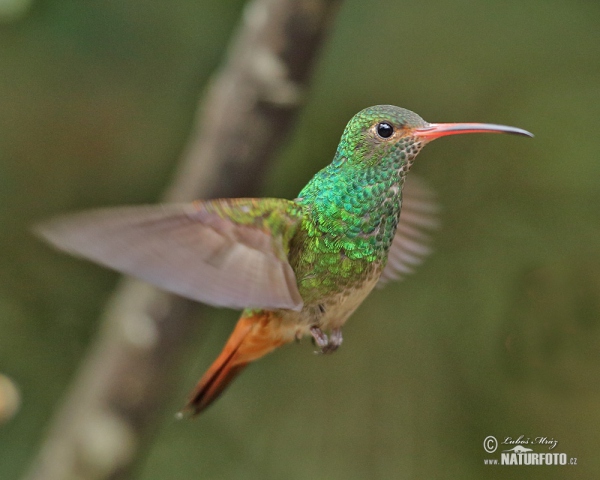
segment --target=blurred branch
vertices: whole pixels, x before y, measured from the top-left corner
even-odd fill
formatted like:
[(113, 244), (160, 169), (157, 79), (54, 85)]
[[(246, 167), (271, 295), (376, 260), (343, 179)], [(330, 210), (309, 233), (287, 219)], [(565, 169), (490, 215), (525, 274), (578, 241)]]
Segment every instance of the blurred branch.
[[(103, 479), (128, 478), (151, 439), (162, 407), (173, 390), (178, 359), (198, 315), (193, 315), (194, 303), (131, 279), (125, 279), (115, 293), (105, 313), (101, 329), (73, 382), (71, 389), (56, 416), (39, 455), (28, 476), (28, 480)], [(246, 196), (256, 192), (277, 148), (285, 138), (302, 103), (317, 52), (331, 26), (341, 0), (254, 0), (247, 7), (224, 64), (209, 86), (175, 179), (164, 197), (165, 201), (187, 201), (196, 198)]]

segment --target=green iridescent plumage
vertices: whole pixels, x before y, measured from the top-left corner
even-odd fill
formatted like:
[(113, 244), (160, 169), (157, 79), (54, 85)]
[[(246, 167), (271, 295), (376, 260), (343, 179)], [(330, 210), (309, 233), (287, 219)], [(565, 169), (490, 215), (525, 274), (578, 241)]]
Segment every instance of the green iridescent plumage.
[(398, 143), (392, 143), (380, 137), (375, 130), (377, 124), (384, 121), (401, 128), (407, 125), (419, 127), (427, 124), (414, 113), (392, 106), (380, 106), (366, 109), (354, 116), (345, 129), (332, 163), (316, 174), (299, 195), (296, 201), (304, 207), (305, 216), (291, 252), (290, 262), (295, 270), (300, 292), (305, 302), (325, 296), (334, 292), (357, 287), (367, 279), (379, 273), (386, 263), (388, 252), (395, 234), (401, 207), (401, 193), (405, 175), (421, 146), (418, 140), (409, 138)]

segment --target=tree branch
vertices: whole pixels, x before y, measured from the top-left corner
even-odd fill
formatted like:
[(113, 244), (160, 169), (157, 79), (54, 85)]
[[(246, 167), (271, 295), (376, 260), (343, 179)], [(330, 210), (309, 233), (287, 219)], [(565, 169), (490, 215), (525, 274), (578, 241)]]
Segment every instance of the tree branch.
[[(152, 438), (158, 416), (174, 385), (179, 352), (198, 317), (192, 322), (193, 302), (166, 293), (132, 279), (125, 279), (117, 289), (106, 310), (100, 331), (75, 378), (64, 402), (58, 411), (39, 455), (27, 476), (27, 480), (102, 479), (127, 479)], [(165, 201), (187, 201), (196, 198), (247, 196), (255, 192), (278, 147), (289, 132), (304, 97), (316, 55), (333, 21), (341, 0), (254, 0), (247, 6), (225, 62), (210, 84), (174, 180), (164, 196)]]

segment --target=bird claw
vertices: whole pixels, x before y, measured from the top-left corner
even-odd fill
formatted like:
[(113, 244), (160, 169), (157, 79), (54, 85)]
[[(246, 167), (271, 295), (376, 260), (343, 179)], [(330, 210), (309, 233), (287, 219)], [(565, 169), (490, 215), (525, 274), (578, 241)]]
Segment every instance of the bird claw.
[(329, 338), (318, 326), (309, 327), (315, 344), (320, 350), (315, 351), (315, 354), (330, 354), (337, 350), (342, 343), (343, 339), (341, 329), (339, 328), (332, 329)]

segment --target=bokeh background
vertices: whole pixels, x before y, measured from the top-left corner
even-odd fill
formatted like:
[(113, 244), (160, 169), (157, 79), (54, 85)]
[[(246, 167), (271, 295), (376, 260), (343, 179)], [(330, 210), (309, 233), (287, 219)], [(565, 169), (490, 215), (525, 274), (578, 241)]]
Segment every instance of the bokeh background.
[[(236, 320), (236, 312), (216, 309), (192, 340), (154, 444), (143, 462), (139, 479), (254, 479), (597, 478), (600, 474), (600, 139), (600, 3), (561, 0), (392, 2), (349, 0), (344, 3), (332, 35), (321, 56), (312, 89), (298, 125), (261, 190), (263, 195), (291, 198), (331, 158), (344, 125), (355, 112), (371, 104), (390, 103), (413, 109), (429, 121), (483, 121), (515, 125), (535, 132), (535, 139), (500, 136), (464, 136), (436, 141), (420, 155), (413, 169), (439, 193), (444, 227), (435, 235), (436, 252), (414, 277), (372, 294), (346, 326), (344, 347), (331, 357), (314, 356), (309, 342), (284, 348), (249, 368), (218, 403), (194, 422), (173, 419), (190, 387), (218, 353)], [(190, 130), (197, 99), (224, 53), (229, 36), (242, 12), (244, 1), (215, 2), (198, 0), (77, 2), (66, 0), (0, 0), (0, 371), (14, 380), (22, 394), (21, 410), (0, 428), (0, 479), (20, 478), (38, 449), (51, 418), (99, 325), (99, 313), (118, 279), (116, 274), (53, 252), (30, 235), (29, 225), (54, 213), (94, 206), (154, 202), (168, 181)], [(483, 439), (488, 437), (545, 436), (559, 441), (554, 451), (578, 458), (576, 467), (487, 467)]]

